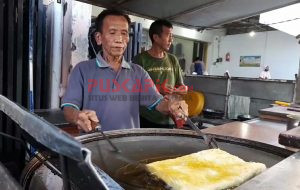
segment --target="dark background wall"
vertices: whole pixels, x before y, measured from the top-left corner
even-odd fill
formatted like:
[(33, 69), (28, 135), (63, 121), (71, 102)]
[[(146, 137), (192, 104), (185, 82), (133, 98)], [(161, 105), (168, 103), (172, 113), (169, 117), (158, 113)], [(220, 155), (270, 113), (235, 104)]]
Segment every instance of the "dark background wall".
[[(43, 39), (45, 35), (45, 8), (42, 0), (0, 0), (0, 93), (15, 102), (29, 109), (29, 53), (32, 52), (33, 57), (32, 57), (34, 73), (33, 79), (34, 83), (34, 109), (47, 108), (48, 103), (47, 99), (48, 95), (47, 89), (49, 71), (50, 66), (45, 64), (45, 43)], [(23, 147), (17, 142), (2, 135), (0, 135), (0, 160), (11, 172), (17, 179), (24, 165), (25, 152)], [(2, 113), (0, 113), (0, 132), (19, 138), (22, 138), (22, 133), (16, 124)], [(33, 35), (29, 37), (29, 29), (33, 30)], [(32, 45), (30, 47), (29, 40), (32, 39)]]

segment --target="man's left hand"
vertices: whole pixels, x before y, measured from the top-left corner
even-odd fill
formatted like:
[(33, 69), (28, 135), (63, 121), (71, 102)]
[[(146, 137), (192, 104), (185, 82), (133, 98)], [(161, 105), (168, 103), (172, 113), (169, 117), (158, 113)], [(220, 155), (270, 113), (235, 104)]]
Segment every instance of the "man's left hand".
[(175, 118), (186, 118), (184, 117), (188, 116), (188, 106), (184, 100), (174, 100), (176, 101), (171, 101), (169, 107), (169, 111), (171, 115)]
[[(183, 118), (185, 116), (183, 115), (188, 116), (188, 106), (184, 100), (180, 100), (171, 97), (175, 95), (166, 95), (163, 100), (158, 104), (156, 108), (157, 110), (158, 111), (164, 114), (169, 114), (173, 116), (178, 118), (179, 117)], [(178, 94), (177, 96), (179, 96)]]

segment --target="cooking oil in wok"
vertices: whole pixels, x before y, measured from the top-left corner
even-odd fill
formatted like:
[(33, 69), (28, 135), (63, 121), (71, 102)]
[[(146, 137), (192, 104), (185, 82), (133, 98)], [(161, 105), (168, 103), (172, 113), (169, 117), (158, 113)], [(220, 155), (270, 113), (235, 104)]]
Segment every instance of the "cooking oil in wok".
[(160, 160), (169, 159), (177, 157), (178, 156), (175, 156), (171, 157), (162, 157), (143, 160), (133, 164), (129, 164), (121, 168), (116, 171), (115, 176), (116, 180), (122, 184), (126, 186), (125, 189), (130, 189), (134, 190), (138, 189), (159, 190), (170, 190), (171, 188), (164, 182), (155, 176), (150, 173), (146, 168), (145, 164), (146, 164)]

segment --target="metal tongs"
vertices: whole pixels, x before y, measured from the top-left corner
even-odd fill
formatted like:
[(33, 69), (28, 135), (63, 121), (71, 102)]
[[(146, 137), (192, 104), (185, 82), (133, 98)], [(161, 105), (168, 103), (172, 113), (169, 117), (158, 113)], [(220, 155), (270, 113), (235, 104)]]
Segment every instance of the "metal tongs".
[(184, 112), (184, 111), (180, 105), (179, 108), (182, 112), (183, 113), (181, 113), (186, 121), (187, 124), (200, 136), (204, 139), (204, 143), (210, 148), (219, 148), (216, 141), (213, 137), (210, 137), (203, 133), (194, 123)]
[(98, 122), (96, 128), (95, 126), (95, 131), (102, 133), (101, 134), (104, 138), (111, 146), (115, 152), (121, 152), (112, 142), (104, 133), (101, 128), (100, 122), (99, 124)]
[(138, 167), (141, 170), (148, 170), (146, 165), (142, 163), (136, 161), (122, 154), (121, 150), (117, 148), (117, 146), (113, 143), (112, 142), (105, 134), (102, 130), (101, 127), (100, 123), (97, 123), (97, 126), (95, 127), (95, 131), (100, 132), (101, 134), (104, 138), (110, 145), (113, 149), (112, 152), (117, 154), (114, 155), (116, 156), (123, 161), (127, 163), (135, 166), (137, 170)]

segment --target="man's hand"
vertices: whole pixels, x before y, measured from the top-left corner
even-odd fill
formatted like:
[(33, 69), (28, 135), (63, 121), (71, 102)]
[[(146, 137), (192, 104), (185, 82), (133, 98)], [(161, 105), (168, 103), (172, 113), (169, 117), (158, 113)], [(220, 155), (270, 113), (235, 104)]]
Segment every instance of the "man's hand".
[(84, 110), (80, 111), (75, 109), (71, 107), (64, 107), (63, 112), (64, 110), (64, 115), (67, 121), (73, 124), (77, 125), (78, 128), (81, 129), (86, 132), (89, 132), (95, 129), (95, 128), (99, 122), (95, 111), (89, 110)]
[(95, 128), (99, 122), (98, 118), (97, 117), (96, 112), (91, 110), (82, 110), (84, 111), (80, 111), (77, 116), (76, 123), (79, 129), (81, 129), (85, 131), (85, 132), (89, 132), (95, 129)]
[(183, 118), (184, 115), (188, 116), (188, 106), (184, 100), (181, 100), (180, 95), (166, 95), (162, 101), (158, 104), (156, 108), (157, 110), (158, 111), (164, 114), (169, 114), (173, 116), (179, 118), (177, 117)]
[(185, 118), (185, 116), (188, 116), (188, 106), (184, 100), (181, 100), (177, 101), (176, 100), (171, 102), (170, 101), (169, 110), (170, 114), (175, 118)]

